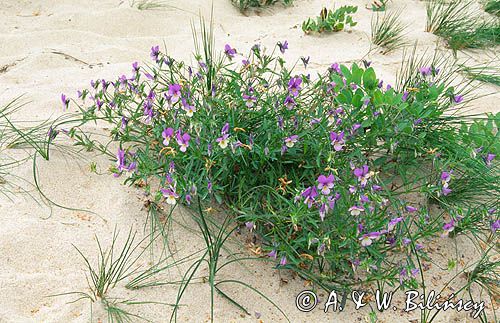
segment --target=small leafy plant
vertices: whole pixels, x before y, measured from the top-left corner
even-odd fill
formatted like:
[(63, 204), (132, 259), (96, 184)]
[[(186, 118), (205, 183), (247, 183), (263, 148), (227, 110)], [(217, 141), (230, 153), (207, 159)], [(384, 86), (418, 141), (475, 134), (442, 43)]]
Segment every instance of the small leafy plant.
[(371, 10), (374, 11), (385, 11), (387, 7), (387, 2), (388, 4), (389, 0), (374, 0), (371, 5)]
[(309, 18), (302, 23), (302, 29), (305, 33), (316, 32), (320, 33), (325, 32), (335, 32), (342, 31), (347, 26), (353, 27), (358, 23), (353, 20), (351, 15), (357, 12), (358, 6), (343, 6), (335, 10), (330, 10), (323, 8), (320, 14), (320, 16), (315, 19)]

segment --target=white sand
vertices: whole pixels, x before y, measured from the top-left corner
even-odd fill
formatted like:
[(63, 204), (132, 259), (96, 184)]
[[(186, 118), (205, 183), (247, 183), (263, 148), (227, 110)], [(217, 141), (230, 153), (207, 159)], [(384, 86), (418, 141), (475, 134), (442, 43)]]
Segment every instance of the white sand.
[[(108, 0), (96, 1), (58, 0), (29, 1), (0, 0), (0, 67), (7, 66), (0, 74), (0, 105), (23, 93), (31, 103), (18, 113), (19, 120), (41, 120), (62, 114), (59, 97), (62, 92), (75, 97), (76, 90), (88, 86), (90, 80), (100, 78), (112, 79), (121, 74), (129, 74), (132, 61), (149, 61), (149, 47), (165, 43), (171, 56), (180, 59), (189, 59), (193, 49), (190, 23), (200, 11), (208, 18), (212, 2), (205, 0), (163, 1), (172, 6), (159, 10), (142, 11), (130, 7), (129, 1)], [(115, 227), (121, 230), (123, 239), (130, 226), (138, 229), (141, 236), (146, 217), (139, 191), (121, 184), (121, 180), (108, 175), (95, 175), (88, 171), (89, 161), (96, 161), (101, 171), (108, 169), (109, 161), (102, 157), (86, 156), (88, 160), (75, 160), (54, 152), (50, 162), (39, 162), (41, 182), (45, 192), (59, 204), (91, 210), (99, 215), (54, 208), (51, 217), (48, 207), (38, 205), (28, 197), (18, 197), (12, 202), (0, 196), (0, 322), (86, 322), (90, 320), (90, 309), (87, 301), (69, 304), (73, 296), (47, 298), (52, 294), (86, 290), (84, 263), (72, 244), (91, 257), (96, 257), (95, 233), (107, 247)], [(364, 8), (369, 1), (336, 1), (336, 5), (353, 4), (360, 6), (355, 18), (359, 24), (347, 32), (317, 36), (305, 36), (300, 29), (300, 23), (308, 17), (317, 15), (324, 4), (330, 6), (333, 1), (315, 0), (296, 0), (294, 7), (284, 8), (278, 6), (243, 17), (227, 0), (214, 0), (216, 43), (220, 49), (227, 42), (241, 51), (246, 51), (256, 42), (271, 48), (277, 41), (288, 40), (290, 47), (285, 56), (291, 61), (310, 54), (312, 70), (322, 70), (334, 62), (350, 63), (366, 56), (370, 48), (370, 11)], [(283, 309), (293, 322), (365, 322), (369, 308), (354, 312), (352, 304), (343, 314), (324, 314), (318, 309), (306, 315), (296, 311), (294, 303), (295, 295), (304, 288), (303, 281), (273, 270), (270, 265), (250, 261), (246, 267), (234, 265), (222, 275), (243, 279), (265, 293)], [(411, 42), (418, 40), (420, 49), (433, 48), (438, 38), (424, 32), (425, 18), (424, 2), (414, 0), (393, 0), (392, 8), (406, 7), (403, 18), (410, 26), (407, 38)], [(201, 322), (209, 319), (209, 285), (201, 284), (188, 288), (179, 316), (181, 322)], [(226, 290), (252, 312), (262, 312), (262, 322), (285, 321), (271, 305), (249, 291), (231, 287)], [(110, 291), (110, 295), (119, 298), (174, 303), (177, 289), (174, 285), (131, 292), (119, 287)], [(368, 56), (379, 75), (387, 82), (392, 83), (401, 60), (401, 50), (385, 56), (375, 52)], [(219, 322), (256, 321), (255, 317), (245, 316), (223, 298), (216, 297), (215, 315)], [(180, 254), (187, 254), (202, 246), (202, 238), (176, 225), (174, 234)], [(128, 309), (156, 322), (164, 322), (170, 317), (171, 309), (168, 305), (143, 305)], [(471, 107), (477, 111), (498, 111), (498, 88), (485, 85), (480, 93), (497, 93), (475, 101)], [(456, 254), (452, 240), (438, 239), (434, 245), (442, 248), (433, 252), (435, 259), (443, 265)], [(419, 318), (419, 312), (403, 313), (391, 311), (377, 314), (382, 322), (407, 322)], [(474, 258), (474, 253), (465, 239), (458, 239), (457, 256), (466, 262)], [(466, 313), (449, 312), (439, 315), (439, 322), (467, 322)], [(99, 304), (94, 307), (93, 321), (98, 322), (107, 320)], [(487, 61), (495, 56), (491, 52), (471, 53), (474, 59)], [(438, 284), (453, 276), (455, 271), (445, 274), (429, 274)], [(31, 177), (31, 165), (27, 164), (15, 171), (26, 178)], [(169, 278), (178, 280), (178, 271), (174, 270)], [(280, 277), (287, 280), (288, 284), (280, 283)]]

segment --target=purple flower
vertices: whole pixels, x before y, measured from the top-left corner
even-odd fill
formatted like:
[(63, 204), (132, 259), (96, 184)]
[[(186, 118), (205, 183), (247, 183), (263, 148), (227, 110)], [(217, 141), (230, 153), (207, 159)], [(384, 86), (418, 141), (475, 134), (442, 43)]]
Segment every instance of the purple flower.
[(61, 100), (63, 107), (63, 109), (67, 109), (69, 105), (70, 100), (67, 98), (65, 94), (61, 94)]
[(431, 75), (432, 71), (432, 67), (422, 67), (419, 69), (419, 73), (420, 72), (422, 76), (427, 76)]
[(117, 156), (116, 154), (117, 160), (117, 167), (119, 171), (123, 171), (126, 168), (125, 163), (125, 151), (121, 149), (118, 149)]
[(168, 95), (170, 96), (172, 104), (173, 104), (179, 101), (181, 94), (181, 86), (178, 84), (172, 84), (168, 86)]
[(493, 159), (497, 156), (496, 155), (492, 153), (488, 153), (484, 159), (487, 166), (491, 166), (492, 164)]
[(285, 266), (287, 264), (287, 260), (286, 256), (282, 256), (282, 258), (280, 260), (280, 266)]
[(288, 148), (292, 148), (294, 145), (298, 140), (298, 135), (293, 135), (284, 139), (285, 144)]
[(301, 91), (301, 87), (302, 79), (299, 77), (294, 77), (289, 80), (288, 87), (289, 92), (294, 96), (298, 96), (300, 89)]
[(229, 134), (225, 133), (220, 137), (216, 139), (216, 141), (218, 144), (220, 148), (224, 149), (228, 146), (229, 142)]
[(139, 71), (139, 66), (138, 62), (134, 62), (133, 64), (132, 62), (132, 71), (134, 75), (134, 79), (136, 77)]
[(165, 128), (162, 133), (162, 137), (164, 138), (163, 143), (166, 146), (168, 146), (170, 142), (170, 139), (173, 137), (174, 133), (174, 129), (172, 128)]
[(347, 210), (351, 213), (352, 216), (357, 216), (361, 214), (361, 212), (365, 211), (364, 207), (355, 205), (351, 207)]
[(192, 117), (196, 111), (196, 109), (194, 105), (190, 105), (189, 102), (188, 104), (185, 98), (182, 98), (182, 103), (183, 109), (186, 113), (187, 118), (188, 117)]
[(180, 147), (180, 151), (182, 152), (186, 152), (186, 151), (189, 146), (189, 142), (191, 138), (189, 134), (187, 133), (181, 134), (183, 133), (179, 130), (177, 133), (176, 140)]
[(257, 100), (258, 99), (254, 96), (251, 96), (244, 94), (242, 96), (244, 100), (246, 105), (248, 108), (252, 108)]
[(449, 195), (452, 191), (450, 188), (449, 189), (447, 185), (445, 186), (443, 186), (442, 189), (442, 194), (445, 196)]
[(336, 72), (338, 74), (342, 74), (340, 67), (338, 63), (333, 63), (330, 67), (331, 70)]
[(330, 138), (331, 144), (333, 147), (335, 151), (341, 151), (343, 148), (345, 143), (344, 138), (344, 132), (342, 131), (338, 133), (334, 132), (330, 132)]
[(463, 96), (459, 95), (455, 95), (453, 98), (453, 102), (456, 104), (458, 104), (462, 102), (463, 100)]
[(403, 102), (406, 102), (409, 96), (409, 92), (405, 91), (403, 94), (402, 99)]
[(332, 188), (333, 188), (334, 184), (334, 179), (335, 181), (333, 174), (331, 174), (327, 177), (324, 175), (320, 175), (317, 180), (318, 183), (317, 188), (322, 191), (320, 192), (324, 195), (329, 195)]
[(366, 165), (364, 165), (360, 168), (355, 168), (353, 172), (353, 173), (358, 179), (358, 181), (360, 181), (362, 187), (366, 186), (368, 180), (371, 176), (371, 174), (369, 171), (369, 167)]
[(492, 232), (496, 233), (496, 231), (500, 229), (500, 219), (498, 220), (497, 220), (493, 222), (492, 221), (491, 228)]
[(277, 251), (278, 250), (274, 249), (267, 254), (268, 256), (268, 257), (276, 259), (277, 257)]
[(159, 45), (151, 47), (151, 51), (150, 56), (155, 62), (159, 62), (159, 53), (160, 53), (159, 49)]
[(453, 219), (443, 225), (443, 230), (445, 235), (446, 235), (452, 231), (454, 230), (455, 221)]
[(288, 41), (286, 40), (282, 43), (283, 42), (278, 42), (278, 46), (282, 54), (286, 53), (285, 52), (288, 48)]
[(398, 218), (391, 219), (388, 225), (388, 230), (391, 231), (399, 222), (403, 221), (403, 217), (396, 217)]
[(254, 222), (249, 221), (245, 223), (246, 228), (251, 231), (253, 231), (254, 230), (256, 226), (255, 226)]
[(164, 189), (166, 188), (161, 188), (160, 190), (162, 194), (166, 199), (167, 204), (174, 205), (175, 205), (177, 200), (179, 196), (177, 193), (170, 188)]
[(413, 213), (417, 211), (418, 209), (412, 206), (409, 205), (404, 208), (410, 213)]
[(289, 110), (291, 110), (295, 107), (296, 103), (293, 97), (294, 96), (287, 96), (284, 101), (284, 103), (285, 107)]
[(308, 208), (311, 208), (312, 204), (314, 203), (315, 199), (318, 195), (317, 191), (315, 186), (313, 186), (305, 189), (301, 194), (301, 196), (305, 198), (304, 203), (308, 205)]
[(367, 234), (365, 234), (360, 238), (358, 239), (361, 241), (361, 245), (365, 247), (369, 246), (372, 244), (373, 240), (377, 240), (381, 235), (381, 233), (379, 232), (371, 232)]
[(224, 48), (224, 53), (230, 58), (231, 58), (235, 57), (236, 53), (236, 49), (232, 48), (229, 44), (226, 44)]

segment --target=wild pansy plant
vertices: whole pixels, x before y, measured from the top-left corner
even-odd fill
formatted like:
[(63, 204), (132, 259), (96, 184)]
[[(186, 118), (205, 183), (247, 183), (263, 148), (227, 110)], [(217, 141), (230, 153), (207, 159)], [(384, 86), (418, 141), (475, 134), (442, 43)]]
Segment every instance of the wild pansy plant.
[[(430, 217), (428, 208), (406, 201), (395, 183), (399, 174), (405, 184), (442, 202), (460, 192), (470, 192), (473, 174), (465, 168), (473, 164), (480, 173), (490, 169), (490, 176), (497, 176), (495, 156), (498, 152), (495, 127), (482, 140), (482, 149), (472, 157), (466, 142), (477, 140), (476, 136), (461, 134), (458, 120), (447, 114), (466, 102), (465, 94), (438, 80), (439, 67), (423, 65), (400, 90), (378, 79), (371, 64), (346, 66), (335, 63), (315, 78), (289, 69), (282, 56), (290, 44), (280, 41), (269, 55), (257, 44), (247, 53), (226, 44), (219, 55), (215, 54), (212, 40), (204, 34), (202, 52), (198, 46), (195, 67), (166, 55), (156, 45), (151, 48), (152, 65), (132, 64), (131, 72), (114, 81), (100, 80), (91, 82), (91, 88), (80, 92), (79, 112), (83, 124), (99, 120), (112, 125), (111, 140), (117, 142), (116, 165), (110, 170), (130, 184), (138, 184), (151, 194), (152, 203), (183, 204), (189, 206), (193, 198), (210, 199), (226, 204), (243, 224), (262, 235), (269, 257), (276, 259), (277, 267), (291, 269), (325, 288), (353, 285), (355, 274), (366, 282), (384, 280), (411, 286), (415, 284), (416, 268), (414, 254), (425, 252), (425, 240), (443, 233), (443, 226), (449, 218)], [(98, 144), (76, 127), (66, 132), (80, 145), (109, 152), (108, 145)], [(422, 167), (423, 178), (406, 171), (419, 162)], [(498, 194), (498, 183), (488, 188)], [(488, 224), (497, 220), (488, 215)], [(421, 186), (412, 185), (418, 181), (425, 181)]]

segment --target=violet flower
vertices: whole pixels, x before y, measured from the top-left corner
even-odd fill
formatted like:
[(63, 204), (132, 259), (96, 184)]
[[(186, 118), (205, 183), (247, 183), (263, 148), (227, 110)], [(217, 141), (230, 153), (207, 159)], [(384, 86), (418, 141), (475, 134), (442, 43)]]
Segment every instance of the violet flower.
[(177, 133), (176, 138), (178, 144), (179, 144), (181, 153), (182, 152), (186, 152), (186, 151), (189, 146), (189, 142), (191, 138), (189, 134), (187, 133), (181, 134), (183, 133), (179, 130)]
[(244, 94), (242, 96), (243, 100), (244, 98), (245, 104), (248, 108), (252, 108), (257, 100), (258, 99), (254, 96), (251, 96)]
[(432, 71), (432, 67), (421, 67), (419, 70), (420, 74), (425, 77), (431, 75)]
[(458, 104), (462, 102), (463, 100), (463, 96), (459, 95), (455, 95), (453, 98), (453, 102), (456, 104)]
[(335, 151), (341, 151), (343, 148), (345, 144), (344, 137), (344, 132), (342, 131), (338, 133), (334, 132), (330, 132), (330, 140), (333, 147)]
[(151, 47), (151, 51), (150, 56), (154, 61), (158, 63), (159, 61), (159, 55), (160, 51), (159, 49), (159, 45)]
[(226, 44), (224, 48), (224, 52), (230, 59), (234, 58), (237, 52), (236, 53), (236, 49), (232, 48), (229, 44)]
[(315, 199), (318, 195), (317, 191), (315, 186), (313, 186), (305, 189), (301, 194), (301, 196), (305, 198), (304, 203), (308, 205), (308, 208), (311, 208), (313, 203), (314, 203)]
[(351, 207), (348, 210), (352, 216), (358, 216), (363, 212), (365, 211), (364, 207), (355, 205)]
[(286, 40), (282, 43), (283, 42), (278, 42), (278, 46), (282, 54), (286, 53), (285, 52), (288, 48), (288, 41)]
[(333, 63), (330, 67), (331, 70), (336, 72), (338, 74), (342, 74), (340, 67), (338, 63)]
[(327, 177), (324, 175), (320, 175), (317, 180), (318, 184), (317, 187), (321, 192), (324, 195), (329, 195), (334, 185), (334, 179), (335, 181), (333, 174), (331, 174)]
[(493, 159), (497, 156), (496, 155), (492, 153), (488, 153), (484, 159), (487, 166), (491, 166), (492, 164)]
[(257, 227), (255, 226), (254, 222), (249, 221), (245, 223), (246, 228), (251, 232)]
[(165, 188), (161, 188), (160, 190), (162, 194), (166, 199), (167, 204), (174, 205), (175, 205), (179, 196), (177, 193), (170, 188), (164, 189)]
[(61, 100), (63, 107), (63, 109), (67, 109), (69, 105), (70, 100), (67, 98), (65, 94), (61, 94)]
[(286, 147), (291, 148), (295, 145), (294, 144), (298, 141), (298, 135), (293, 135), (291, 136), (284, 139), (284, 140)]
[(353, 172), (353, 173), (357, 178), (359, 182), (360, 182), (362, 187), (366, 186), (368, 180), (371, 176), (372, 175), (370, 171), (369, 173), (369, 167), (366, 165), (364, 165), (360, 168), (355, 168)]
[(412, 206), (409, 205), (404, 208), (410, 213), (413, 213), (417, 211), (418, 209)]
[(216, 141), (218, 144), (220, 148), (224, 149), (228, 146), (229, 142), (229, 134), (225, 133), (220, 137), (216, 139)]
[(182, 98), (182, 103), (183, 109), (186, 113), (187, 118), (188, 117), (192, 117), (196, 111), (196, 109), (194, 105), (190, 105), (189, 102), (188, 104), (185, 98)]
[(162, 133), (162, 137), (164, 138), (163, 143), (166, 146), (168, 146), (170, 142), (170, 139), (173, 137), (174, 133), (174, 129), (172, 128), (165, 128)]
[(446, 222), (443, 226), (444, 235), (446, 235), (453, 231), (455, 226), (455, 222), (452, 218), (447, 224)]
[(285, 266), (287, 264), (287, 260), (286, 256), (282, 256), (281, 260), (280, 261), (280, 266)]
[(361, 245), (364, 247), (370, 246), (372, 244), (373, 240), (377, 240), (381, 235), (381, 233), (379, 232), (371, 232), (367, 234), (365, 234), (360, 238), (358, 239), (361, 241)]
[(172, 104), (174, 104), (179, 101), (179, 100), (181, 96), (181, 86), (178, 84), (172, 84), (168, 86), (168, 95), (170, 96)]
[(289, 110), (291, 110), (295, 107), (296, 103), (292, 96), (287, 96), (284, 101), (284, 103), (285, 107)]
[(302, 79), (299, 77), (294, 77), (289, 80), (288, 87), (289, 92), (294, 96), (298, 96), (300, 89), (301, 91), (301, 87)]
[(500, 229), (500, 219), (498, 220), (497, 220), (491, 223), (491, 229), (493, 233), (497, 233), (495, 232)]

